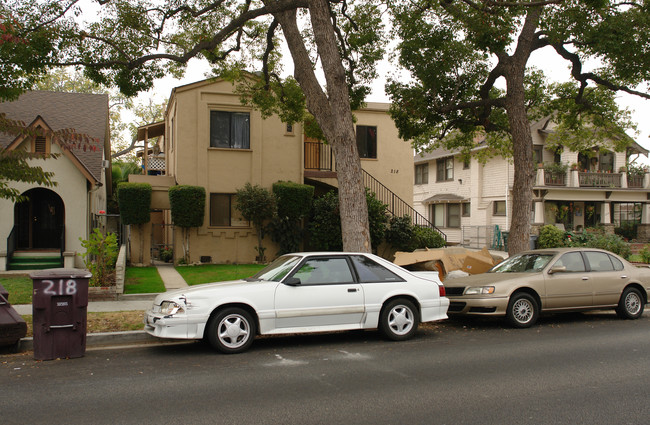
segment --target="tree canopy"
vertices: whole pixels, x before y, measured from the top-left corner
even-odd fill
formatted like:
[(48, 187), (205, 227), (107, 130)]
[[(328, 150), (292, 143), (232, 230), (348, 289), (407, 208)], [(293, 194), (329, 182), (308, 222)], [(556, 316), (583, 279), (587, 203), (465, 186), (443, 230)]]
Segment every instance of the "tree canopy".
[[(579, 151), (593, 146), (596, 139), (620, 140), (624, 130), (631, 126), (629, 114), (617, 108), (614, 99), (615, 92), (624, 92), (650, 99), (648, 84), (650, 80), (650, 5), (646, 0), (618, 2), (610, 0), (528, 1), (501, 2), (489, 1), (424, 0), (396, 2), (392, 8), (395, 34), (400, 40), (397, 52), (400, 65), (410, 72), (414, 80), (405, 82), (394, 79), (387, 84), (387, 91), (394, 103), (391, 112), (402, 137), (412, 140), (417, 149), (430, 149), (441, 145), (468, 154), (476, 139), (484, 137), (491, 148), (482, 152), (514, 158), (513, 207), (509, 249), (512, 254), (527, 248), (534, 174), (530, 121), (552, 114), (559, 128), (549, 141)], [(554, 50), (570, 67), (572, 83), (549, 84), (543, 74), (529, 66), (531, 55), (544, 48)]]
[[(249, 100), (264, 111), (281, 112), (280, 117), (290, 123), (305, 117), (300, 111), (306, 106), (332, 147), (337, 160), (342, 222), (345, 250), (370, 251), (370, 244), (365, 197), (350, 105), (360, 105), (364, 95), (369, 92), (368, 83), (375, 75), (374, 62), (382, 57), (381, 14), (376, 4), (364, 1), (290, 0), (266, 1), (177, 1), (113, 0), (81, 5), (77, 0), (58, 1), (44, 0), (36, 2), (16, 2), (0, 5), (0, 16), (4, 23), (0, 31), (13, 42), (0, 44), (0, 96), (11, 97), (21, 90), (27, 89), (50, 68), (60, 66), (82, 66), (86, 76), (103, 85), (119, 87), (122, 93), (129, 96), (151, 88), (154, 80), (170, 74), (178, 76), (189, 60), (196, 57), (206, 58), (213, 66), (217, 76), (238, 69), (261, 71), (261, 85), (250, 88)], [(279, 48), (282, 35), (293, 60), (295, 80), (284, 81), (278, 77), (283, 64)], [(316, 68), (322, 69), (324, 87), (319, 80)]]

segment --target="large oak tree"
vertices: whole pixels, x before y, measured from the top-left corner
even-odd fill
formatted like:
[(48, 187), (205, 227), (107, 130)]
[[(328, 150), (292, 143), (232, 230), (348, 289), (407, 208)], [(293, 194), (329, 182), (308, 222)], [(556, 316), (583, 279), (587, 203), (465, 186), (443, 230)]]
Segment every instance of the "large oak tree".
[[(367, 83), (374, 77), (373, 62), (382, 55), (379, 33), (381, 15), (370, 2), (314, 0), (246, 0), (242, 1), (172, 0), (98, 0), (92, 4), (71, 0), (42, 0), (37, 2), (13, 2), (0, 5), (0, 19), (7, 37), (15, 37), (23, 42), (0, 45), (0, 96), (9, 96), (31, 87), (38, 76), (57, 66), (81, 66), (89, 78), (106, 86), (117, 85), (124, 94), (131, 95), (151, 88), (154, 80), (169, 74), (178, 75), (190, 59), (204, 57), (222, 72), (256, 64), (250, 71), (262, 70), (264, 89), (269, 89), (270, 96), (248, 93), (251, 102), (261, 101), (266, 108), (294, 111), (283, 116), (289, 121), (303, 117), (295, 110), (303, 103), (314, 118), (334, 152), (337, 165), (344, 250), (370, 252), (370, 243), (365, 195), (351, 109), (368, 91)], [(295, 79), (304, 94), (297, 97), (290, 81), (285, 82), (276, 77), (282, 66), (278, 40), (284, 38), (292, 59)], [(325, 86), (319, 82), (317, 69), (321, 69)], [(279, 101), (290, 107), (274, 106)], [(89, 17), (87, 8), (93, 6)]]
[[(395, 3), (393, 12), (396, 35), (401, 41), (397, 50), (400, 64), (412, 74), (413, 82), (391, 81), (386, 88), (394, 103), (392, 113), (402, 137), (413, 140), (417, 148), (441, 146), (469, 153), (476, 138), (486, 136), (491, 149), (483, 151), (512, 157), (514, 162), (512, 222), (508, 246), (511, 254), (528, 248), (534, 174), (530, 120), (552, 112), (562, 131), (577, 130), (585, 135), (588, 127), (600, 127), (599, 136), (621, 140), (621, 130), (629, 126), (629, 116), (617, 109), (612, 97), (616, 91), (650, 98), (647, 83), (650, 79), (650, 4), (645, 0), (619, 1), (609, 0), (505, 1), (483, 0), (414, 0)], [(574, 84), (548, 85), (539, 71), (533, 71), (530, 66), (531, 55), (544, 48), (552, 50), (569, 65)], [(575, 137), (553, 142), (578, 151), (594, 145), (594, 140)], [(587, 62), (595, 65), (593, 70), (584, 70)]]

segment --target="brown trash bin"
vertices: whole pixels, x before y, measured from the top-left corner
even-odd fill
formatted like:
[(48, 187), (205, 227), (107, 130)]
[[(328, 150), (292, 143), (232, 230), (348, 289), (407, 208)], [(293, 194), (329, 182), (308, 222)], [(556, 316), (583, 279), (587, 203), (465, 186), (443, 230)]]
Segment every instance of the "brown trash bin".
[(0, 284), (0, 347), (9, 347), (9, 350), (14, 352), (18, 350), (20, 340), (27, 334), (27, 325), (23, 318), (18, 314), (8, 301), (9, 295), (5, 288)]
[(35, 360), (51, 360), (59, 358), (77, 358), (85, 355), (87, 324), (88, 283), (92, 274), (85, 270), (57, 268), (38, 271), (29, 274), (33, 281), (33, 336), (34, 356)]

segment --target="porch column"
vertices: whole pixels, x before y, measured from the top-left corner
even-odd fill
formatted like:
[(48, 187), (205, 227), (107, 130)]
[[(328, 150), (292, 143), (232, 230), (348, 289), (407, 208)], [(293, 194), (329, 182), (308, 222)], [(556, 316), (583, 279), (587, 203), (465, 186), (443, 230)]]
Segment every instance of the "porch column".
[(541, 225), (545, 224), (544, 209), (544, 202), (541, 200), (538, 200), (534, 201), (534, 212), (533, 223), (536, 225)]
[(612, 223), (610, 211), (611, 211), (610, 204), (609, 202), (604, 202), (601, 207), (601, 224), (606, 234), (615, 234), (615, 225)]
[(644, 203), (642, 208), (641, 223), (642, 224), (650, 224), (650, 203)]
[(579, 181), (579, 170), (577, 169), (571, 169), (567, 172), (569, 172), (568, 186), (571, 187), (578, 187), (580, 186)]
[(606, 225), (611, 224), (611, 219), (610, 210), (611, 212), (610, 203), (608, 202), (603, 202), (601, 205), (601, 224)]
[(536, 177), (536, 181), (535, 185), (538, 186), (545, 186), (545, 171), (543, 167), (538, 167), (537, 170)]
[(642, 209), (641, 222), (637, 228), (637, 241), (642, 242), (646, 242), (650, 241), (650, 203), (644, 203)]

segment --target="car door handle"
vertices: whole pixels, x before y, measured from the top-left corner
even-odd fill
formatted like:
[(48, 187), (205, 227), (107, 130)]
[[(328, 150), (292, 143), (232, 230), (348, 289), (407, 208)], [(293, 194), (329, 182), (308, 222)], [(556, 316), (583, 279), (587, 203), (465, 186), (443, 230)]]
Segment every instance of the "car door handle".
[(583, 276), (582, 279), (584, 281), (589, 280), (589, 277), (585, 276)]
[(625, 275), (621, 275), (620, 277), (621, 279), (625, 279), (628, 277)]
[(348, 287), (347, 292), (352, 293), (357, 292), (357, 288), (349, 288)]

